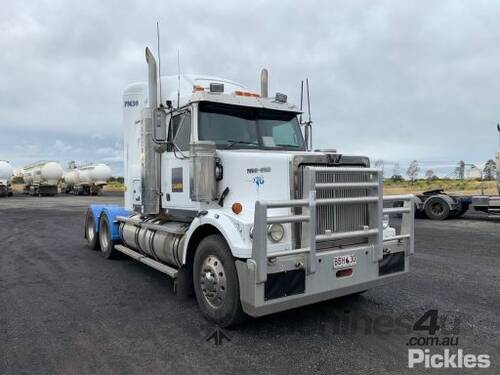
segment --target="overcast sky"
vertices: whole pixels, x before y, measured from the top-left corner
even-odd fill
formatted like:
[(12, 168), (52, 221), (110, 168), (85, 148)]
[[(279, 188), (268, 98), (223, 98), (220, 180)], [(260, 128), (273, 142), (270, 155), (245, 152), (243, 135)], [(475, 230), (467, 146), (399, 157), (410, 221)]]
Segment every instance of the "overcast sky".
[(340, 153), (363, 154), (375, 159), (384, 159), (389, 169), (391, 162), (417, 159), (438, 170), (440, 166), (452, 166), (459, 160), (476, 163), (493, 157), (498, 144), (495, 124), (500, 121), (500, 2), (496, 1), (269, 1), (188, 1), (180, 2), (158, 1), (17, 1), (3, 1), (0, 18), (0, 159), (9, 159), (16, 168), (40, 159), (100, 161), (111, 163), (116, 175), (121, 173), (122, 145), (121, 131), (122, 91), (129, 83), (146, 79), (144, 46), (156, 47), (156, 20), (160, 21), (162, 36), (162, 74), (177, 74), (177, 50), (180, 49), (181, 71), (185, 73), (203, 73), (230, 78), (258, 91), (259, 73), (263, 66), (270, 70), (270, 92), (287, 92), (291, 101), (298, 101), (300, 80), (308, 76), (311, 84), (312, 112), (316, 148), (336, 148)]

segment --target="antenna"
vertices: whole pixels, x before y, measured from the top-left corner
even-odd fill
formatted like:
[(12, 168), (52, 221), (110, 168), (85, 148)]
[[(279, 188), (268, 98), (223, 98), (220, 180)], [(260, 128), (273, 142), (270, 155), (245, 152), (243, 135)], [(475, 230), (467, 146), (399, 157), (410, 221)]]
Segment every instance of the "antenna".
[(497, 129), (499, 133), (499, 149), (500, 147), (500, 124), (497, 124)]
[(302, 124), (302, 119), (303, 101), (303, 90), (304, 82), (302, 79), (301, 83), (300, 96), (300, 110), (301, 112), (299, 118), (299, 123)]
[(309, 87), (308, 78), (306, 78), (306, 85), (307, 95), (308, 113), (308, 122), (310, 123), (312, 122), (311, 119), (310, 100), (310, 96)]
[(158, 67), (159, 87), (159, 101), (161, 107), (162, 99), (162, 95), (161, 76), (161, 63), (160, 44), (160, 36), (159, 23), (157, 20), (157, 45), (158, 63)]
[(306, 93), (307, 97), (308, 115), (308, 120), (305, 124), (306, 146), (308, 151), (312, 151), (312, 122), (311, 118), (310, 101), (310, 97), (309, 82), (307, 77), (306, 80)]
[(178, 84), (177, 101), (177, 108), (179, 108), (180, 98), (180, 52), (178, 48), (177, 58), (178, 76)]

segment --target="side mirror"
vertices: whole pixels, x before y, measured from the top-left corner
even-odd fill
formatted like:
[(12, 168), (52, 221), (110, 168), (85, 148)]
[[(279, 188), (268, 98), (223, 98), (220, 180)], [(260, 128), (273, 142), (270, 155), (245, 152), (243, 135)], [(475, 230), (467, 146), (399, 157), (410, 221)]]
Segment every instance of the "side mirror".
[(167, 142), (167, 131), (170, 126), (171, 118), (171, 114), (166, 112), (162, 108), (157, 108), (153, 110), (153, 138), (156, 143), (163, 144)]

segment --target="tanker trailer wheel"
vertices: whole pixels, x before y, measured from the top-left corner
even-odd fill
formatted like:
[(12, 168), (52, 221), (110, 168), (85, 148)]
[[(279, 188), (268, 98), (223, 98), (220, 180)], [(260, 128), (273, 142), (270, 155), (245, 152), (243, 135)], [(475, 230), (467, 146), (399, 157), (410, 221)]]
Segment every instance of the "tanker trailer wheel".
[(96, 232), (95, 227), (94, 217), (90, 208), (87, 212), (85, 222), (85, 237), (87, 240), (87, 246), (93, 250), (99, 250), (99, 245), (98, 236)]
[(111, 238), (111, 226), (108, 219), (107, 215), (101, 215), (99, 226), (99, 230), (98, 234), (99, 242), (102, 254), (107, 259), (113, 259), (117, 258), (118, 252), (114, 248), (114, 242)]
[(432, 197), (428, 199), (425, 205), (425, 213), (428, 218), (432, 220), (444, 220), (448, 218), (450, 214), (450, 208), (446, 201), (439, 197)]
[(197, 301), (203, 315), (209, 320), (223, 327), (239, 324), (243, 320), (244, 314), (241, 307), (238, 278), (234, 259), (226, 242), (222, 236), (218, 235), (210, 235), (203, 239), (198, 246), (194, 255), (193, 276), (194, 288)]

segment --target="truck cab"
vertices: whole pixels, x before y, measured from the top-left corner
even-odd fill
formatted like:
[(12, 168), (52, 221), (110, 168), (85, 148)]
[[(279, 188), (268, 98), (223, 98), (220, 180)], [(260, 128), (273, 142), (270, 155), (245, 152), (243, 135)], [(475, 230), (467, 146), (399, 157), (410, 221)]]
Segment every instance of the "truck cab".
[[(174, 278), (179, 293), (193, 290), (204, 316), (222, 326), (234, 325), (245, 315), (260, 316), (348, 294), (358, 293), (401, 277), (409, 271), (409, 257), (413, 252), (413, 204), (411, 196), (382, 197), (382, 171), (371, 167), (368, 157), (344, 155), (335, 151), (313, 151), (309, 148), (311, 131), (304, 139), (303, 129), (310, 125), (299, 122), (300, 110), (287, 102), (287, 96), (280, 93), (268, 98), (267, 72), (261, 76), (261, 94), (256, 94), (235, 81), (200, 75), (188, 75), (157, 78), (154, 57), (147, 51), (149, 81), (128, 86), (123, 95), (124, 111), (125, 207), (91, 205), (87, 214), (85, 235), (91, 248), (100, 249), (106, 258), (111, 258), (118, 252), (124, 253)], [(387, 215), (402, 214), (401, 224), (398, 229), (389, 227)]]

